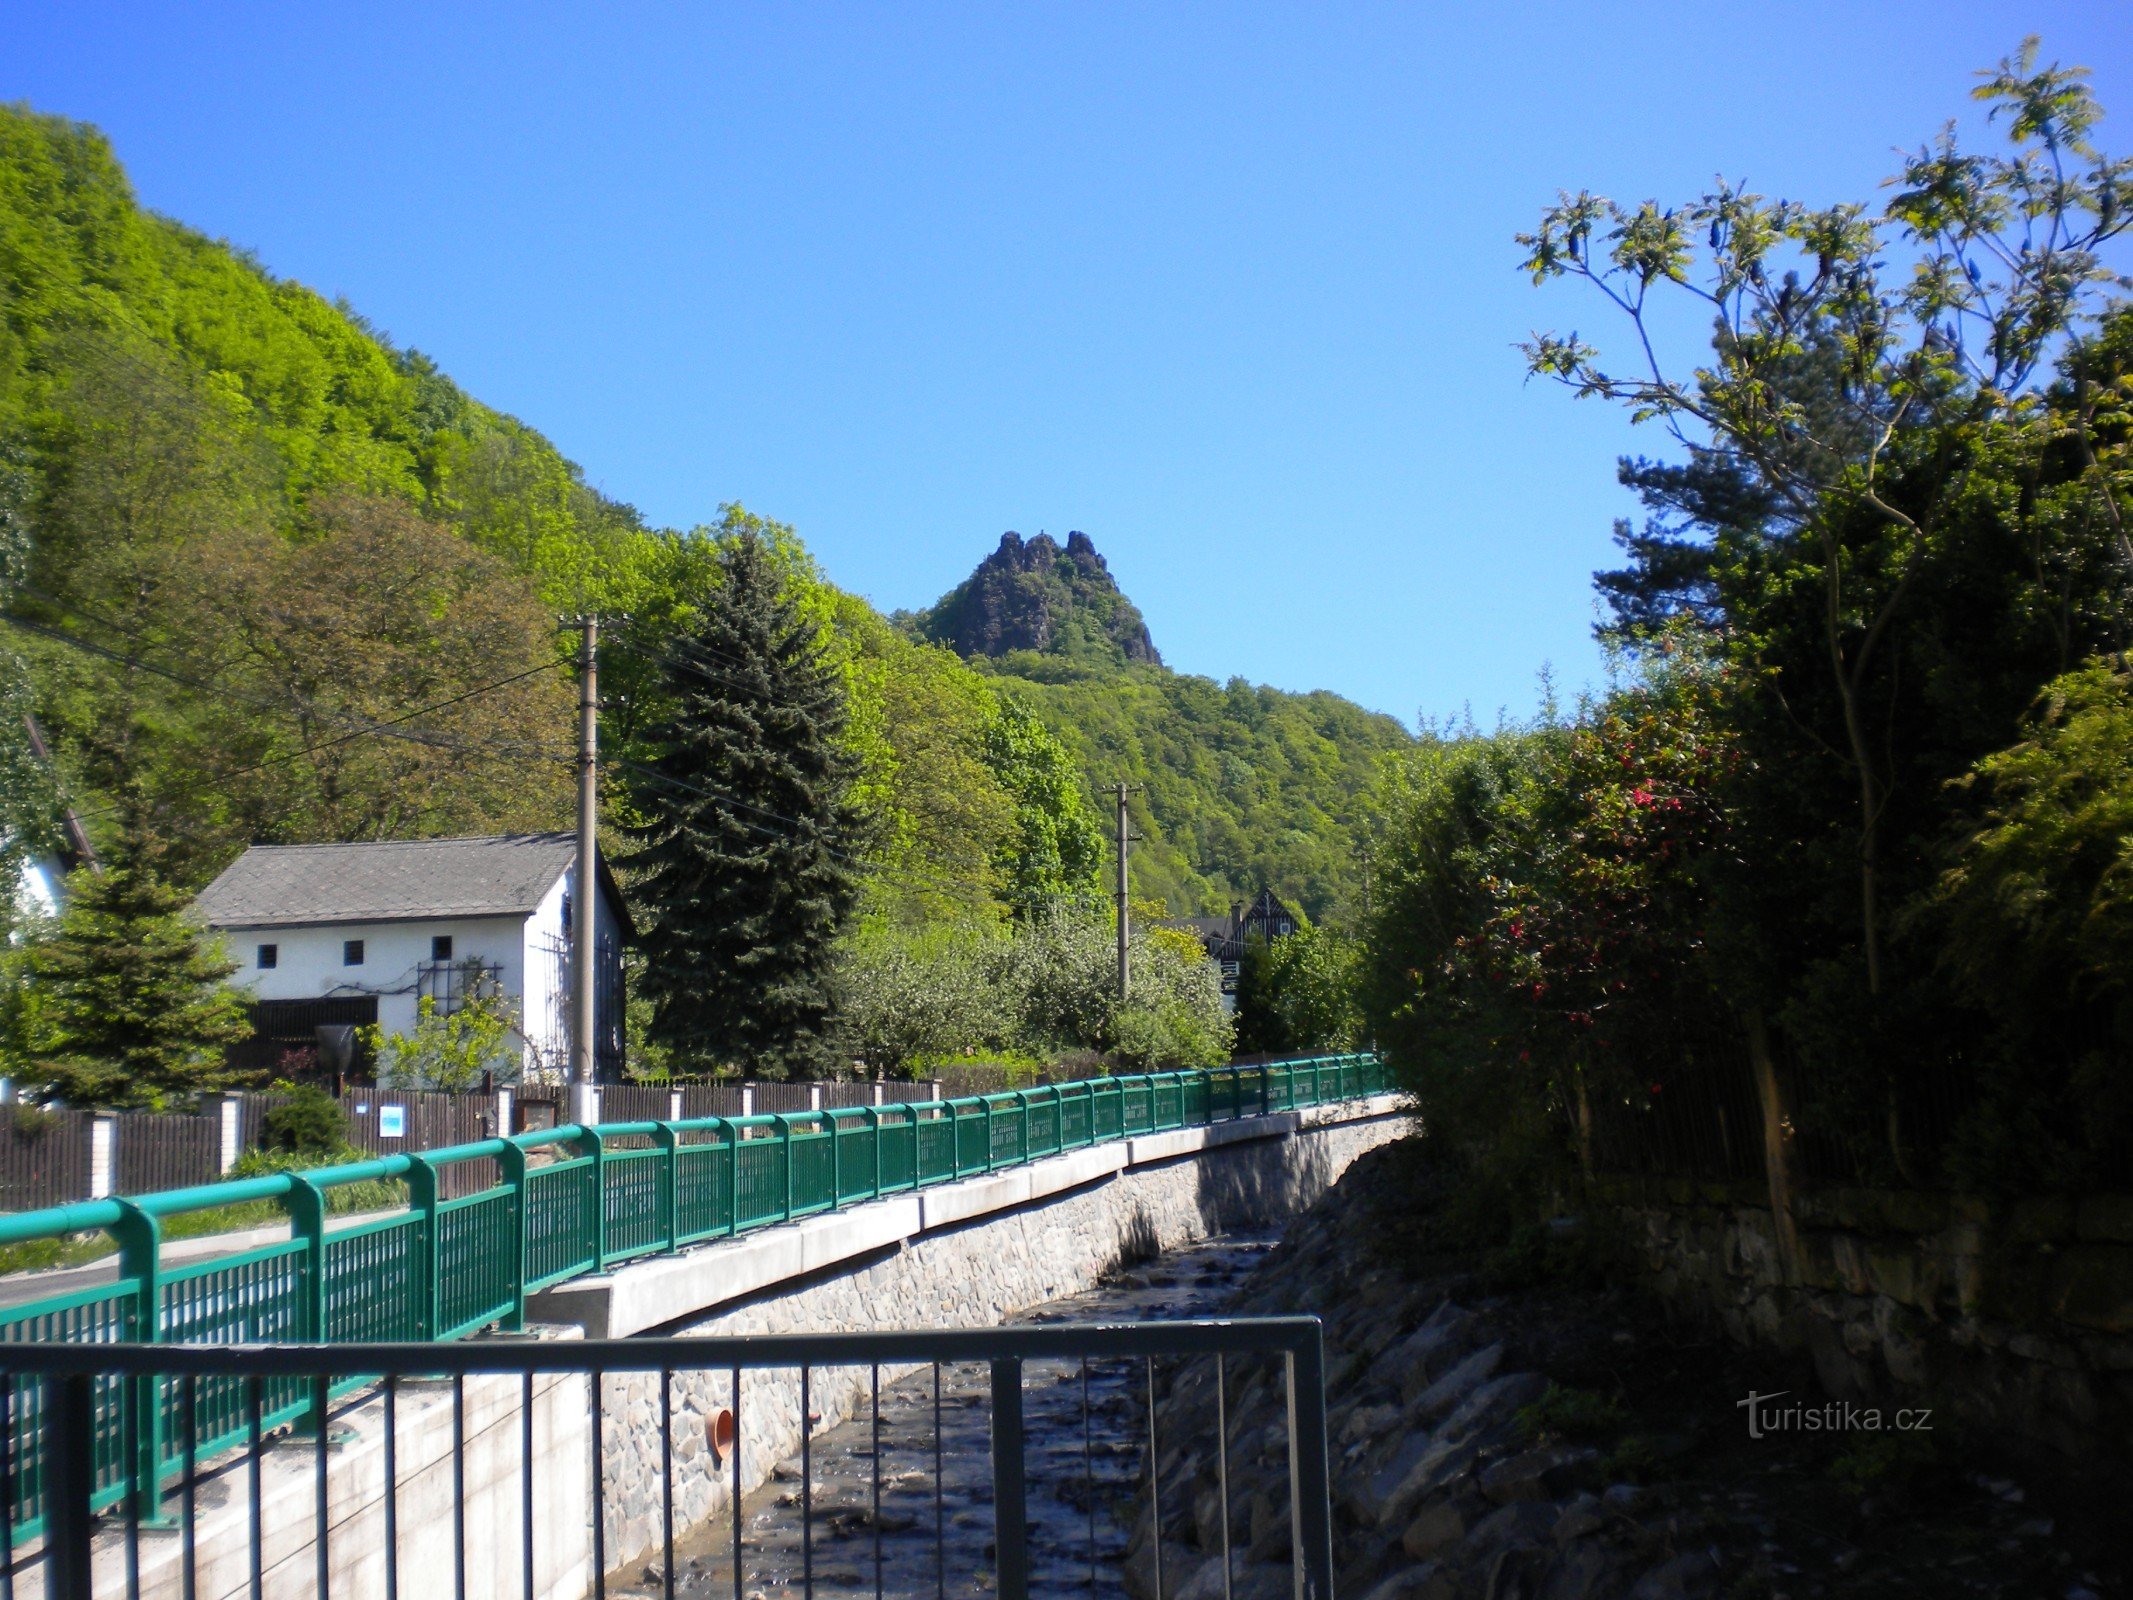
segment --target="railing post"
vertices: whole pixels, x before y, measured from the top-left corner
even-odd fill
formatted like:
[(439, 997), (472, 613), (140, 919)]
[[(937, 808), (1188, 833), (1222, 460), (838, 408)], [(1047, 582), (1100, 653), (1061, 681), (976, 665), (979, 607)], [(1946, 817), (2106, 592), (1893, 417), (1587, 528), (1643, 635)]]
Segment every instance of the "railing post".
[(995, 1358), (991, 1363), (992, 1457), (996, 1534), (997, 1593), (1001, 1600), (1027, 1600), (1029, 1585), (1022, 1398), (1022, 1364), (1018, 1358)]
[(87, 1374), (45, 1378), (42, 1454), (50, 1475), (46, 1488), (46, 1512), (49, 1591), (52, 1600), (93, 1600), (92, 1555), (93, 1521), (91, 1502), (95, 1486), (95, 1442), (97, 1436), (93, 1377)]
[(779, 1130), (784, 1176), (784, 1193), (783, 1220), (790, 1221), (794, 1214), (795, 1179), (791, 1119), (785, 1113), (777, 1113), (776, 1120)]
[(593, 1268), (595, 1272), (604, 1270), (607, 1264), (607, 1231), (606, 1154), (603, 1140), (596, 1124), (584, 1124), (582, 1137), (590, 1143), (593, 1204)]
[(1286, 1356), (1292, 1533), (1296, 1600), (1332, 1600), (1334, 1575), (1322, 1332), (1315, 1325)]
[(982, 1096), (980, 1100), (984, 1121), (985, 1143), (985, 1170), (988, 1174), (994, 1170), (994, 1145), (993, 1126), (994, 1110), (991, 1096)]
[[(121, 1275), (136, 1281), (134, 1340), (145, 1345), (164, 1343), (159, 1252), (160, 1226), (157, 1217), (120, 1198), (121, 1221), (111, 1229), (119, 1244)], [(162, 1414), (159, 1380), (151, 1374), (133, 1379), (128, 1392), (137, 1419), (135, 1456), (128, 1469), (136, 1517), (143, 1525), (161, 1525)], [(93, 1433), (84, 1432), (85, 1447), (90, 1453), (93, 1476)], [(80, 1515), (88, 1517), (88, 1494), (84, 1492)]]
[[(883, 1191), (884, 1181), (883, 1138), (880, 1112), (877, 1108), (880, 1103), (878, 1099), (873, 1105), (863, 1108), (869, 1129), (873, 1154), (873, 1178), (870, 1198), (879, 1199)], [(881, 1086), (877, 1083), (875, 1087), (877, 1095)]]
[[(302, 1338), (323, 1343), (330, 1337), (328, 1327), (326, 1237), (327, 1198), (324, 1190), (307, 1175), (299, 1172), (287, 1174), (291, 1186), (286, 1199), (292, 1238), (303, 1245), (303, 1275), (299, 1322)], [(315, 1432), (323, 1449), (328, 1425), (327, 1412), (315, 1403), (298, 1426)]]
[(406, 1178), (410, 1193), (410, 1208), (422, 1214), (423, 1245), (419, 1281), (416, 1287), (419, 1338), (436, 1339), (442, 1330), (441, 1313), (443, 1291), (442, 1246), (439, 1222), (439, 1188), (436, 1169), (424, 1154), (413, 1154)]
[(724, 1132), (727, 1143), (729, 1237), (737, 1235), (740, 1227), (740, 1199), (739, 1194), (740, 1148), (743, 1130), (729, 1121), (724, 1124)]
[(842, 1201), (842, 1167), (840, 1122), (834, 1110), (818, 1112), (819, 1119), (827, 1124), (830, 1156), (830, 1172), (829, 1195), (831, 1209), (835, 1209)]
[(671, 1253), (678, 1249), (679, 1227), (678, 1157), (679, 1135), (670, 1122), (659, 1122), (655, 1128), (654, 1138), (663, 1153), (661, 1184), (661, 1200), (664, 1210), (664, 1251)]
[(523, 1329), (530, 1239), (527, 1180), (528, 1163), (525, 1149), (507, 1136), (497, 1159), (502, 1180), (512, 1190), (511, 1221), (512, 1310), (504, 1320), (503, 1326), (510, 1332)]

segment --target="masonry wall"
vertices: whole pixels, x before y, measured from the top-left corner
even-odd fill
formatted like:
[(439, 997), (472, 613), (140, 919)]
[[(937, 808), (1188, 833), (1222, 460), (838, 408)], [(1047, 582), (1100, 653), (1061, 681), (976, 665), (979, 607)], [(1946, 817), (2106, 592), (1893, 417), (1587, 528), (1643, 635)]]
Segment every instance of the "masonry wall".
[[(1402, 1114), (1378, 1114), (1138, 1167), (1013, 1210), (920, 1234), (859, 1264), (769, 1291), (659, 1332), (697, 1336), (989, 1325), (1050, 1300), (1087, 1290), (1118, 1266), (1226, 1231), (1278, 1224), (1309, 1206), (1364, 1151), (1403, 1135), (1410, 1124)], [(606, 1380), (606, 1551), (611, 1568), (633, 1570), (662, 1542), (657, 1378), (619, 1377)], [(727, 1374), (676, 1374), (672, 1389), (676, 1531), (695, 1526), (727, 1507), (731, 1467), (715, 1468), (708, 1446), (708, 1424), (733, 1402)], [(797, 1372), (748, 1375), (739, 1406), (743, 1490), (752, 1490), (800, 1446)], [(810, 1404), (827, 1428), (863, 1409), (870, 1374), (858, 1369), (814, 1372)]]
[(2078, 1459), (2103, 1455), (2133, 1462), (2133, 1197), (1992, 1202), (1932, 1193), (1831, 1189), (1795, 1196), (1796, 1267), (1788, 1273), (1776, 1220), (1762, 1186), (1645, 1182), (1613, 1185), (1630, 1253), (1662, 1295), (1693, 1314), (1716, 1318), (1738, 1341), (1808, 1353), (1825, 1388), (1842, 1399), (1928, 1398), (1948, 1416), (2004, 1438)]

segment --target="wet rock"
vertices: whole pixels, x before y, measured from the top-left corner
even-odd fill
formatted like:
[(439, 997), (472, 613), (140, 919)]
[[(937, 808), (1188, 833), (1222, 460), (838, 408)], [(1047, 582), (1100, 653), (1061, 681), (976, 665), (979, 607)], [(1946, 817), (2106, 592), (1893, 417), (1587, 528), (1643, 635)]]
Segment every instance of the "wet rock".
[(1548, 1379), (1537, 1373), (1514, 1373), (1491, 1380), (1473, 1389), (1438, 1429), (1439, 1437), (1476, 1429), (1541, 1399), (1549, 1387)]
[(1428, 1506), (1409, 1524), (1402, 1537), (1402, 1549), (1418, 1560), (1425, 1560), (1462, 1541), (1473, 1524), (1472, 1506), (1461, 1502), (1443, 1501)]
[(1631, 1600), (1685, 1600), (1711, 1592), (1718, 1565), (1710, 1554), (1699, 1550), (1681, 1554), (1657, 1566), (1640, 1578), (1631, 1593)]
[(1458, 1351), (1473, 1320), (1471, 1314), (1447, 1299), (1420, 1328), (1392, 1347), (1379, 1361), (1379, 1372), (1398, 1388), (1403, 1403), (1411, 1402), (1432, 1384), (1434, 1374), (1444, 1368), (1453, 1352)]
[(1279, 1499), (1267, 1493), (1258, 1493), (1252, 1497), (1249, 1509), (1251, 1537), (1244, 1556), (1248, 1562), (1288, 1561), (1292, 1547), (1293, 1531), (1290, 1509), (1284, 1492)]
[(1439, 1563), (1432, 1561), (1404, 1569), (1386, 1578), (1370, 1590), (1364, 1600), (1453, 1600), (1459, 1591), (1452, 1578)]
[(1465, 1477), (1481, 1456), (1483, 1445), (1479, 1439), (1463, 1438), (1431, 1443), (1379, 1505), (1374, 1520), (1379, 1527), (1398, 1526), (1423, 1502)]
[(1640, 1486), (1627, 1483), (1618, 1483), (1606, 1488), (1601, 1497), (1603, 1507), (1610, 1512), (1626, 1515), (1633, 1514), (1646, 1498), (1646, 1491)]
[[(1291, 1600), (1295, 1588), (1292, 1569), (1286, 1564), (1236, 1562), (1231, 1566), (1227, 1593), (1235, 1600)], [(1202, 1564), (1177, 1594), (1176, 1600), (1225, 1600), (1224, 1562), (1218, 1557)]]
[(1500, 1507), (1480, 1520), (1466, 1537), (1466, 1547), (1481, 1554), (1509, 1548), (1537, 1547), (1552, 1543), (1553, 1529), (1558, 1513), (1553, 1505), (1534, 1502), (1520, 1502)]
[(1407, 1417), (1412, 1422), (1427, 1422), (1451, 1412), (1472, 1394), (1476, 1388), (1492, 1375), (1504, 1356), (1501, 1342), (1492, 1344), (1470, 1354), (1423, 1388), (1407, 1406)]
[(1400, 1420), (1401, 1412), (1399, 1405), (1387, 1404), (1359, 1406), (1351, 1411), (1339, 1431), (1336, 1442), (1347, 1445), (1378, 1438)]
[(1601, 1595), (1619, 1594), (1619, 1558), (1594, 1541), (1583, 1540), (1564, 1552), (1549, 1570), (1539, 1590), (1539, 1600), (1598, 1600)]
[(1550, 1500), (1567, 1491), (1578, 1474), (1597, 1459), (1597, 1451), (1582, 1447), (1554, 1446), (1525, 1451), (1487, 1467), (1479, 1476), (1481, 1492), (1498, 1505), (1518, 1501)]
[(1605, 1524), (1605, 1513), (1601, 1499), (1589, 1493), (1581, 1493), (1564, 1506), (1554, 1530), (1554, 1537), (1559, 1545), (1586, 1537), (1601, 1530)]

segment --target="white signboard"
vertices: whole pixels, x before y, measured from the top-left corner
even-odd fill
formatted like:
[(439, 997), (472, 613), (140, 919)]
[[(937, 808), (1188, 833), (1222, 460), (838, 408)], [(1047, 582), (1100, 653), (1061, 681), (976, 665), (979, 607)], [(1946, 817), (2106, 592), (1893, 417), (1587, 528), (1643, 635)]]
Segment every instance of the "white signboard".
[(380, 1138), (402, 1138), (406, 1136), (406, 1107), (393, 1105), (380, 1105), (378, 1112), (378, 1133)]

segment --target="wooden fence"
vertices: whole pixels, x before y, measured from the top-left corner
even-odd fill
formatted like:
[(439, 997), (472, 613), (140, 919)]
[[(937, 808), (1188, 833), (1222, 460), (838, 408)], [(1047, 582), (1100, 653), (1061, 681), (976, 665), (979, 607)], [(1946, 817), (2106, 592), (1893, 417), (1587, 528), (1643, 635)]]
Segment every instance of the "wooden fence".
[(91, 1113), (77, 1111), (53, 1110), (0, 1104), (0, 1206), (8, 1210), (31, 1210), (88, 1197), (90, 1187)]

